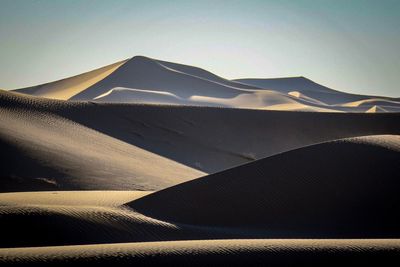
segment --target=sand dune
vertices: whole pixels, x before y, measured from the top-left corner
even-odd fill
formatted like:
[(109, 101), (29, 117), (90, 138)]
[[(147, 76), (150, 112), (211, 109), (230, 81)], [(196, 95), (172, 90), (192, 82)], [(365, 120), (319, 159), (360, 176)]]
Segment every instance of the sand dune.
[(232, 228), (241, 233), (259, 231), (259, 236), (286, 238), (371, 238), (383, 237), (391, 238), (400, 236), (399, 221), (397, 211), (400, 207), (398, 174), (400, 170), (400, 136), (372, 136), (341, 140), (320, 144), (291, 151), (194, 180), (165, 189), (136, 200), (129, 204), (133, 209), (153, 218), (180, 224), (214, 227)]
[[(163, 188), (185, 180), (201, 176), (203, 173), (187, 167), (170, 160), (104, 134), (54, 114), (45, 111), (35, 110), (34, 106), (24, 107), (11, 101), (0, 107), (0, 135), (1, 159), (2, 163), (0, 185), (0, 191), (53, 190), (96, 189), (132, 189), (147, 190)], [(155, 165), (149, 166), (149, 161)]]
[(101, 266), (117, 265), (122, 266), (203, 266), (281, 266), (334, 266), (351, 264), (372, 265), (382, 265), (382, 263), (397, 262), (400, 257), (400, 241), (396, 239), (390, 239), (350, 240), (346, 239), (334, 240), (293, 240), (259, 239), (257, 240), (217, 240), (195, 241), (155, 242), (117, 244), (99, 245), (46, 247), (30, 248), (0, 249), (0, 262), (9, 265), (32, 266), (69, 266), (79, 264)]
[(27, 88), (15, 90), (16, 92), (56, 99), (68, 99), (79, 93), (108, 76), (126, 62), (125, 60), (95, 70), (72, 77), (61, 80)]
[[(344, 93), (325, 87), (303, 77), (268, 79), (248, 79), (228, 80), (216, 75), (201, 68), (154, 59), (142, 56), (137, 56), (128, 60), (119, 62), (81, 75), (42, 85), (16, 90), (18, 92), (50, 98), (125, 103), (149, 103), (203, 106), (213, 106), (252, 109), (302, 111), (325, 112), (366, 112), (370, 107), (352, 104), (361, 101), (371, 101), (378, 97)], [(387, 112), (395, 112), (400, 110), (400, 103), (397, 99), (391, 98), (379, 97), (382, 106), (389, 106)], [(280, 104), (270, 104), (277, 100)]]
[[(147, 90), (168, 92), (183, 98), (187, 98), (193, 95), (211, 95), (222, 98), (233, 97), (244, 91), (239, 87), (230, 86), (186, 73), (167, 67), (161, 64), (156, 60), (140, 56), (138, 56), (129, 60), (118, 69), (118, 71), (112, 73), (104, 79), (71, 98), (73, 100), (90, 100), (116, 87), (122, 87), (136, 89), (143, 89)], [(233, 84), (234, 82), (229, 82)]]

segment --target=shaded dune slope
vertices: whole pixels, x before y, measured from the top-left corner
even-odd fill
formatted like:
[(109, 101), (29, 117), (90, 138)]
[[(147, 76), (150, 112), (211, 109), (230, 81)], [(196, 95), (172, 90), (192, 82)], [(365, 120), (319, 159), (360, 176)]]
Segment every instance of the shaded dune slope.
[(214, 227), (260, 230), (261, 236), (292, 238), (333, 238), (337, 237), (346, 238), (400, 237), (399, 220), (396, 212), (400, 207), (400, 197), (398, 193), (400, 186), (399, 174), (400, 170), (400, 136), (371, 136), (330, 142), (294, 150), (194, 180), (148, 195), (129, 204), (133, 209), (151, 217), (176, 223)]

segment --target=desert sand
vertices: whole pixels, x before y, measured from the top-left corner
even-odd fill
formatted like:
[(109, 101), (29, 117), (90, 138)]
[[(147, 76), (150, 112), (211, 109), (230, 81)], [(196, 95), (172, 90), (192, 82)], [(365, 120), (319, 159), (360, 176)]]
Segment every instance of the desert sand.
[(139, 56), (86, 73), (54, 82), (13, 91), (0, 90), (0, 263), (5, 265), (40, 266), (69, 266), (79, 264), (102, 266), (260, 266), (372, 264), (377, 265), (400, 259), (400, 222), (397, 215), (400, 205), (400, 112), (400, 99), (378, 96), (354, 95), (328, 88), (303, 77), (271, 79), (248, 79), (228, 80), (200, 68)]

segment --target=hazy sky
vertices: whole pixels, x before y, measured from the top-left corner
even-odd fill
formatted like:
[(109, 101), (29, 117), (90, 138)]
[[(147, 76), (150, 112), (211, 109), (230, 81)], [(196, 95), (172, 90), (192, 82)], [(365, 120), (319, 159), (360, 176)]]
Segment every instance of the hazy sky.
[(8, 89), (39, 84), (67, 77), (137, 55), (141, 55), (201, 67), (227, 78), (305, 76), (317, 82), (333, 88), (356, 93), (386, 95), (400, 97), (400, 1), (394, 0), (353, 0), (231, 1), (126, 1), (119, 0), (99, 1), (63, 1), (59, 0), (37, 1), (0, 0), (0, 88)]

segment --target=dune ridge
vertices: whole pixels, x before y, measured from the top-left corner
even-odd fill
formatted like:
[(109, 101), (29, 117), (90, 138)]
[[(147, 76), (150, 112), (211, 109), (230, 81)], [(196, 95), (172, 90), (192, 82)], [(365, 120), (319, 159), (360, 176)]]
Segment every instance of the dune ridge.
[[(201, 106), (214, 106), (251, 109), (323, 112), (365, 112), (372, 107), (371, 102), (378, 101), (380, 105), (389, 107), (377, 112), (398, 112), (400, 108), (399, 99), (393, 98), (351, 94), (334, 90), (318, 84), (304, 77), (297, 77), (266, 79), (243, 79), (229, 80), (197, 67), (159, 60), (143, 56), (135, 56), (135, 57), (77, 76), (46, 84), (27, 88), (18, 89), (17, 92), (57, 99), (86, 100), (101, 102), (134, 103), (152, 103), (175, 104)], [(279, 100), (280, 104), (270, 104), (271, 99)], [(361, 101), (368, 104), (355, 104)]]

